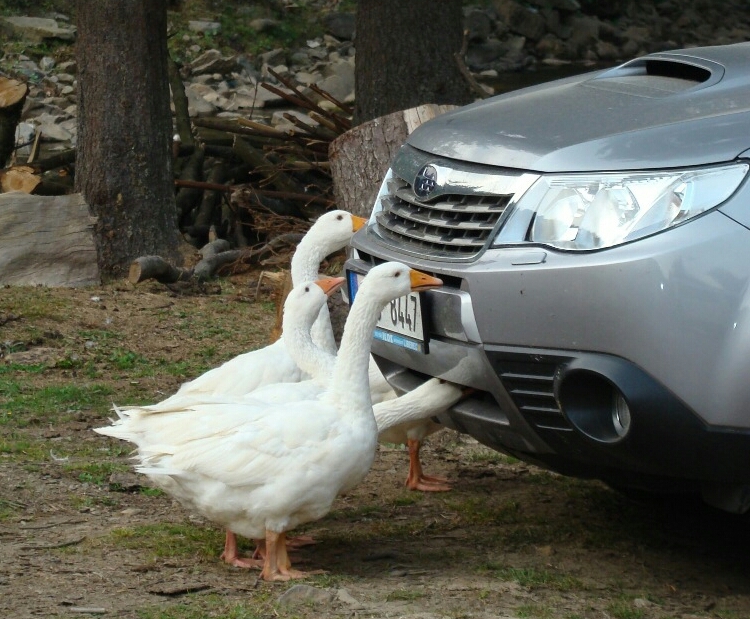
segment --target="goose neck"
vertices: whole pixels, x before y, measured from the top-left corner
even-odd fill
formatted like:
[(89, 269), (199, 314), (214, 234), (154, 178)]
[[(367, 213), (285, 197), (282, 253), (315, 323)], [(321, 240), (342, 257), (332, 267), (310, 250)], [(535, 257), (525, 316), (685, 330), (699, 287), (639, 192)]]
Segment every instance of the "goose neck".
[(336, 398), (343, 398), (352, 402), (354, 398), (357, 404), (371, 409), (371, 403), (368, 371), (372, 336), (380, 314), (381, 308), (377, 303), (367, 302), (361, 290), (356, 300), (351, 307), (346, 322), (338, 354), (333, 370), (329, 392)]

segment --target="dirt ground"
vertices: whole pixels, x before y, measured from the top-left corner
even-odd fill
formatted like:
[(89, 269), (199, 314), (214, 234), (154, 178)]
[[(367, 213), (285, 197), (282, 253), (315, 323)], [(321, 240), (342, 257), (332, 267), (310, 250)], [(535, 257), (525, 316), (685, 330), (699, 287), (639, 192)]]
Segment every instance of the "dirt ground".
[(326, 572), (292, 584), (258, 582), (258, 572), (229, 567), (218, 560), (224, 536), (219, 528), (185, 511), (165, 495), (148, 490), (145, 480), (128, 470), (128, 448), (91, 430), (107, 422), (110, 402), (153, 402), (173, 392), (181, 382), (251, 346), (262, 345), (274, 321), (271, 293), (251, 276), (186, 292), (148, 283), (135, 287), (125, 284), (82, 290), (0, 289), (0, 588), (0, 614), (8, 618), (101, 616), (133, 619), (294, 617), (523, 618), (589, 619), (750, 618), (750, 564), (748, 518), (718, 513), (687, 497), (633, 501), (596, 482), (565, 478), (498, 454), (449, 429), (430, 437), (422, 453), (426, 470), (452, 479), (452, 492), (414, 493), (403, 488), (407, 459), (401, 447), (382, 444), (372, 470), (360, 487), (338, 500), (333, 512), (302, 530), (318, 541), (296, 552), (295, 567)]

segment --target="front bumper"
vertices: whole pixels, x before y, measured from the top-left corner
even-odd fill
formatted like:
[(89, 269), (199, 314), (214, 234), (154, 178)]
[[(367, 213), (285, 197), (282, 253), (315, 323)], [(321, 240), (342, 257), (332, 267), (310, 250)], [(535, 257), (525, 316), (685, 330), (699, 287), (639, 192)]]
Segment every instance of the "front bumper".
[[(744, 315), (750, 283), (745, 265), (750, 263), (748, 231), (716, 211), (692, 223), (642, 241), (603, 252), (573, 256), (536, 248), (488, 250), (472, 264), (454, 264), (407, 257), (382, 241), (373, 229), (355, 235), (353, 255), (345, 267), (363, 273), (382, 260), (398, 260), (445, 279), (445, 288), (427, 293), (425, 308), (431, 324), (429, 354), (415, 353), (381, 341), (373, 341), (373, 355), (389, 381), (399, 391), (408, 391), (429, 375), (476, 388), (478, 392), (439, 417), (441, 422), (493, 448), (568, 475), (600, 478), (615, 486), (664, 491), (735, 489), (750, 485), (750, 387), (745, 386), (750, 364), (737, 350), (750, 350), (750, 325)], [(605, 426), (613, 389), (624, 395), (632, 414), (632, 428), (624, 438), (615, 435)]]

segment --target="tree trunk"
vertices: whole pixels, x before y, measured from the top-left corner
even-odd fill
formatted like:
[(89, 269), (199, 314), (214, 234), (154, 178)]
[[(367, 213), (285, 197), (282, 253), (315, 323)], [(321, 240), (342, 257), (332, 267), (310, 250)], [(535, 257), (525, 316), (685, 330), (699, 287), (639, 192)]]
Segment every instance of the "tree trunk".
[(116, 277), (127, 276), (129, 264), (138, 256), (157, 253), (178, 261), (179, 232), (177, 227), (171, 156), (172, 121), (170, 112), (167, 61), (167, 23), (166, 0), (78, 0), (76, 47), (79, 89), (78, 124), (78, 145), (76, 163), (76, 190), (83, 194), (98, 222), (95, 229), (99, 265), (103, 275)]
[(14, 151), (16, 130), (28, 92), (27, 85), (14, 79), (0, 77), (0, 167), (5, 166)]
[[(397, 112), (366, 122), (344, 133), (331, 143), (329, 149), (334, 196), (337, 207), (366, 218), (370, 215), (380, 186), (394, 156), (409, 134), (419, 125), (455, 107), (451, 105), (422, 105), (415, 108)], [(340, 342), (349, 307), (340, 295), (335, 295), (329, 301), (329, 313), (336, 341)]]
[(455, 107), (450, 105), (423, 105), (419, 107), (393, 113), (367, 122), (357, 126), (343, 134), (331, 143), (329, 149), (329, 158), (333, 180), (334, 199), (338, 207), (365, 218), (369, 216), (382, 181), (396, 153), (413, 129), (419, 125)]
[(455, 54), (461, 50), (463, 39), (462, 0), (447, 0), (437, 3), (431, 0), (359, 0), (356, 14), (356, 32), (357, 60), (355, 70), (356, 102), (354, 116), (354, 125), (397, 111), (429, 103), (462, 105), (473, 101), (470, 89), (462, 75)]

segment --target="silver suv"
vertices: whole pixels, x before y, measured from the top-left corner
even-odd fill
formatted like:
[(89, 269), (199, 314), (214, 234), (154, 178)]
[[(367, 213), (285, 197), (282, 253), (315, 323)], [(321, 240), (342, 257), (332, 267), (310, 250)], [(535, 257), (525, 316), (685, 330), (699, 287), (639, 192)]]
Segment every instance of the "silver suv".
[(475, 388), (475, 394), (439, 417), (442, 423), (500, 451), (568, 475), (600, 478), (617, 489), (662, 492), (700, 492), (710, 504), (737, 513), (750, 509), (750, 186), (750, 43), (651, 54), (616, 67), (516, 91), (464, 107), (430, 121), (413, 132), (392, 163), (374, 205), (369, 225), (355, 236), (347, 269), (351, 290), (370, 267), (386, 260), (398, 260), (443, 278), (444, 288), (401, 299), (384, 310), (373, 344), (373, 355), (392, 386), (405, 392), (432, 375)]

